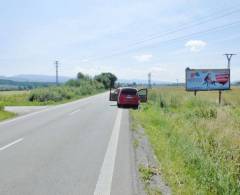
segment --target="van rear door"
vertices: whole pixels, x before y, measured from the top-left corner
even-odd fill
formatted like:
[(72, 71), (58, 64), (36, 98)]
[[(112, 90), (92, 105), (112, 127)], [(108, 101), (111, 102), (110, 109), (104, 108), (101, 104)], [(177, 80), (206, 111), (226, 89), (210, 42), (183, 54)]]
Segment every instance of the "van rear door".
[(145, 103), (143, 102), (147, 102), (148, 96), (148, 92), (147, 88), (142, 89), (138, 90), (138, 94), (140, 98), (140, 102)]
[(109, 100), (112, 101), (117, 101), (118, 97), (119, 89), (114, 88), (110, 88)]

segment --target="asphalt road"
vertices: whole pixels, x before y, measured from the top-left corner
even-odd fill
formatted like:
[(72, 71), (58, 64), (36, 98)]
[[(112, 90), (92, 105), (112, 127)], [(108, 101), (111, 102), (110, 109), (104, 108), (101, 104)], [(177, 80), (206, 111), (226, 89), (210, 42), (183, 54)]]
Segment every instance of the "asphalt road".
[(73, 102), (49, 108), (8, 121), (0, 123), (0, 195), (7, 195), (86, 195), (91, 194), (98, 195), (122, 195), (135, 194), (134, 179), (134, 170), (132, 161), (128, 114), (128, 109), (118, 109), (114, 102), (108, 102), (108, 94), (105, 93)]

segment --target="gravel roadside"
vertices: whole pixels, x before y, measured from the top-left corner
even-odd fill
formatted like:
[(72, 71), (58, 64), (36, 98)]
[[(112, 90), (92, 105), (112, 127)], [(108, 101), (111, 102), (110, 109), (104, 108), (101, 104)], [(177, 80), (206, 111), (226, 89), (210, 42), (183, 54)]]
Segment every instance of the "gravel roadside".
[[(139, 195), (156, 195), (160, 194), (167, 195), (171, 195), (171, 189), (163, 179), (161, 175), (161, 171), (159, 167), (159, 163), (157, 159), (154, 154), (143, 128), (138, 125), (138, 126), (133, 129), (132, 127), (132, 142), (134, 150), (135, 168), (136, 166), (137, 179)], [(132, 123), (131, 119), (130, 120)]]

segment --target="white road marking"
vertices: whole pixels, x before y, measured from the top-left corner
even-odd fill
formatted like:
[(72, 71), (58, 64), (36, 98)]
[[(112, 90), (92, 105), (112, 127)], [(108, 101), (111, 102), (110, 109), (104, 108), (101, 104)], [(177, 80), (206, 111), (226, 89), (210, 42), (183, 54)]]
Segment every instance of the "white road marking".
[(79, 109), (74, 111), (70, 113), (68, 114), (70, 115), (74, 115), (76, 113), (81, 111), (81, 109)]
[(21, 139), (18, 139), (0, 148), (0, 151), (4, 150), (24, 140), (22, 139), (24, 138), (19, 138)]
[(86, 103), (81, 105), (81, 107), (69, 113), (69, 115), (73, 115), (81, 111), (82, 111), (82, 110), (85, 106), (89, 105), (89, 102)]
[(111, 137), (109, 141), (108, 146), (100, 172), (97, 183), (95, 188), (94, 195), (110, 195), (111, 191), (112, 179), (114, 170), (115, 162), (117, 151), (118, 141), (120, 129), (122, 114), (122, 110), (120, 109), (118, 109), (118, 111)]

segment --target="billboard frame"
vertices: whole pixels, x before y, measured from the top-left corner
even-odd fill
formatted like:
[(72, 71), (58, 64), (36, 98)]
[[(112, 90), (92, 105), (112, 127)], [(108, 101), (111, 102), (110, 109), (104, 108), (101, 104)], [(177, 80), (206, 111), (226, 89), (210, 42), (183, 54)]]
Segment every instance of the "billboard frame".
[[(213, 69), (192, 69), (188, 67), (188, 68), (185, 69), (185, 90), (190, 92), (192, 92), (190, 91), (195, 92), (195, 96), (196, 94), (196, 92), (199, 91), (224, 91), (231, 90), (231, 72), (229, 68)], [(205, 89), (207, 90), (202, 89), (198, 89), (192, 90), (193, 89), (188, 89), (187, 84), (188, 83), (187, 80), (187, 71), (190, 71), (188, 70), (195, 71), (213, 71), (224, 70), (228, 70), (229, 72), (229, 88), (225, 89)]]

